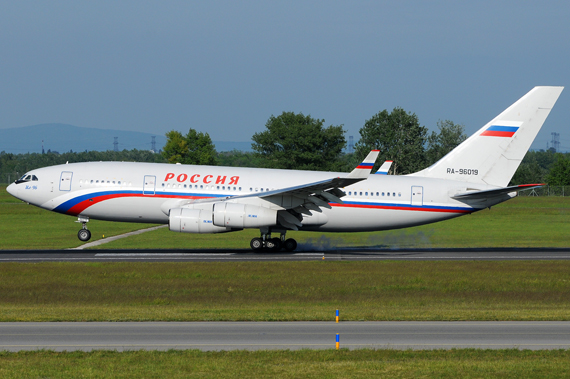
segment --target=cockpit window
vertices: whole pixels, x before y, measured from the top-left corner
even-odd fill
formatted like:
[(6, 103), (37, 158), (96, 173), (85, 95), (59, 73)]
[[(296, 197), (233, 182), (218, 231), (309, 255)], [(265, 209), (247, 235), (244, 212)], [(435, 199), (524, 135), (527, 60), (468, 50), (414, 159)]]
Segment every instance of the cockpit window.
[(16, 184), (18, 184), (31, 181), (38, 181), (38, 179), (35, 175), (25, 174), (21, 177), (21, 178), (15, 181)]

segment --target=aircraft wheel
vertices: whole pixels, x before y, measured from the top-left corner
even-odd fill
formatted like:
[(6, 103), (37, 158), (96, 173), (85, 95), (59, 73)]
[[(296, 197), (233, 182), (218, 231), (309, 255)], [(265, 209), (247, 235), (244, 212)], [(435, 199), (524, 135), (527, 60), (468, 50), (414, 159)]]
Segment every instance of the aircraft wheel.
[(262, 249), (263, 247), (263, 242), (261, 238), (253, 238), (250, 243), (250, 246), (253, 251), (258, 251)]
[(287, 239), (284, 243), (284, 247), (286, 251), (294, 251), (297, 247), (297, 241), (291, 238), (289, 239)]
[(84, 242), (89, 241), (91, 237), (91, 233), (89, 230), (85, 229), (81, 229), (78, 233), (78, 239)]
[(271, 250), (276, 252), (280, 250), (282, 246), (280, 238), (272, 238), (271, 241), (273, 244), (274, 245), (272, 249)]
[(265, 242), (265, 249), (270, 251), (274, 251), (275, 249), (276, 244), (275, 243), (275, 239), (267, 239)]

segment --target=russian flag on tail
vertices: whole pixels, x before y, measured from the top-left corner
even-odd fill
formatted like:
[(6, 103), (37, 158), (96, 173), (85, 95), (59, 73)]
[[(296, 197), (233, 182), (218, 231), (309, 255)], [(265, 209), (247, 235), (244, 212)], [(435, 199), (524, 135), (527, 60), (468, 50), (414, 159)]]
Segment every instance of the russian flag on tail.
[(485, 130), (480, 136), (501, 137), (511, 137), (517, 132), (521, 124), (523, 123), (519, 122), (501, 122), (500, 124), (496, 124), (492, 125)]

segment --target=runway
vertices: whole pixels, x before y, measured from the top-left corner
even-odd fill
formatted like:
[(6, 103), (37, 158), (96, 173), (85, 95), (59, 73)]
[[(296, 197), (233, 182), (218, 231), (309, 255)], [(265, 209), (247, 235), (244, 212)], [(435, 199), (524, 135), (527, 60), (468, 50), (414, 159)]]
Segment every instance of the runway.
[(100, 323), (78, 322), (0, 323), (0, 350), (13, 351), (47, 349), (58, 351), (86, 351), (106, 349), (119, 351), (138, 350), (197, 349), (204, 350), (318, 349), (334, 349), (338, 333), (341, 348), (356, 349), (360, 348), (419, 349), (483, 348), (490, 349), (516, 348), (521, 349), (570, 349), (570, 322), (467, 322), (243, 322), (106, 322)]
[(338, 260), (349, 261), (378, 260), (405, 260), (412, 261), (457, 260), (570, 260), (570, 248), (484, 248), (462, 249), (401, 249), (397, 250), (377, 248), (348, 248), (322, 251), (304, 251), (289, 253), (272, 253), (266, 252), (254, 253), (250, 250), (182, 250), (79, 250), (0, 250), (0, 262), (102, 262), (125, 262), (129, 261), (160, 262), (217, 262), (294, 261)]

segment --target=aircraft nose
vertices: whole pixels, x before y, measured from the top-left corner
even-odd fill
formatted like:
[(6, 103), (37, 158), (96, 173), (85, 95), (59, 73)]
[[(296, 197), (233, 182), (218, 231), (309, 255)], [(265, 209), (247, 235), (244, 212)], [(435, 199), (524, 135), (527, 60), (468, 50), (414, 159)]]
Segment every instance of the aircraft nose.
[(18, 190), (18, 188), (16, 184), (12, 183), (6, 189), (9, 194), (17, 198), (20, 198), (17, 196)]
[(14, 195), (15, 186), (14, 184), (10, 184), (6, 189), (8, 193), (10, 193), (13, 197)]

